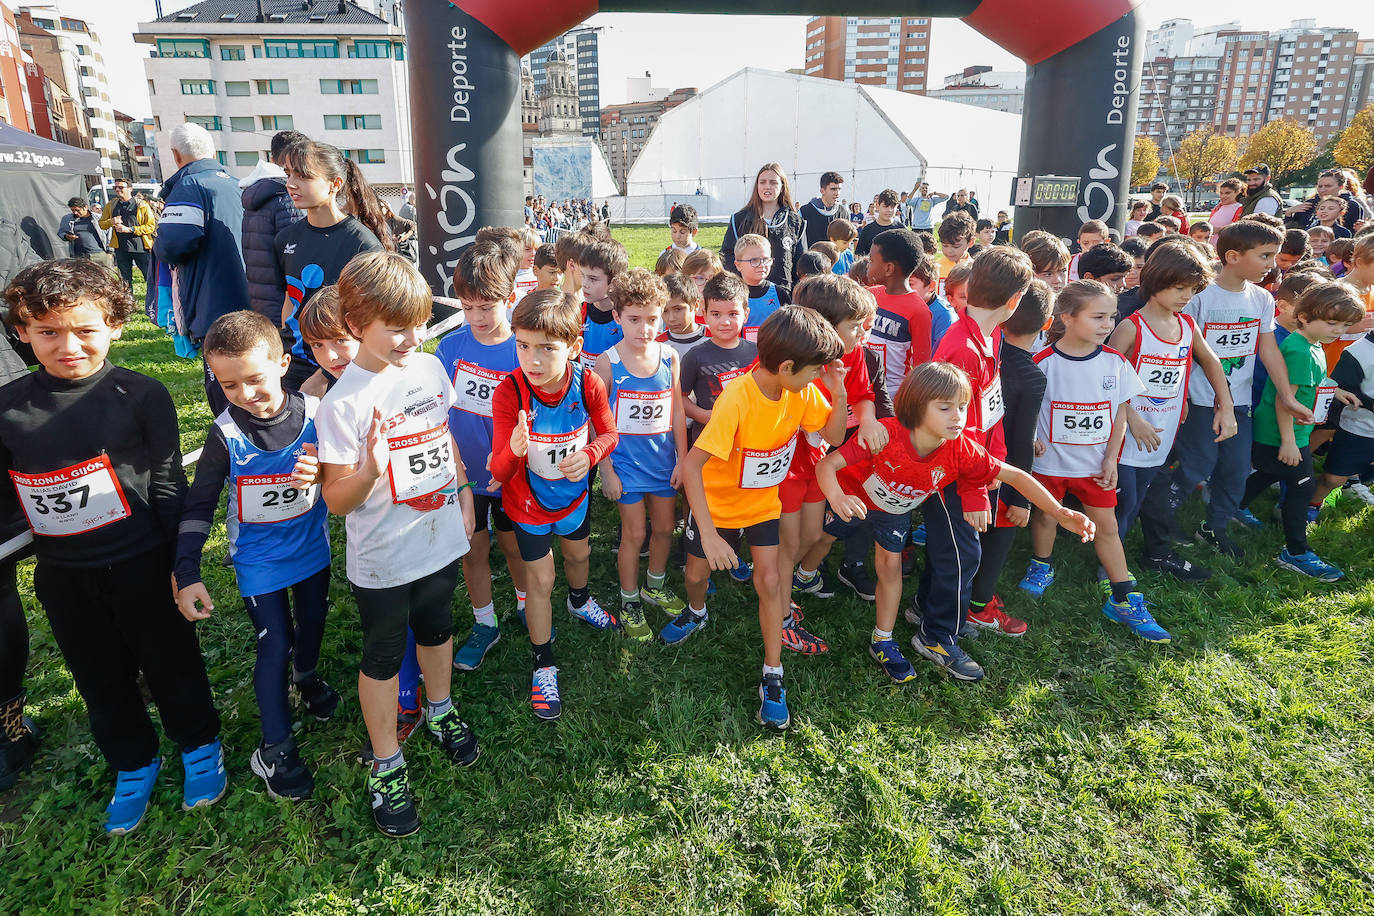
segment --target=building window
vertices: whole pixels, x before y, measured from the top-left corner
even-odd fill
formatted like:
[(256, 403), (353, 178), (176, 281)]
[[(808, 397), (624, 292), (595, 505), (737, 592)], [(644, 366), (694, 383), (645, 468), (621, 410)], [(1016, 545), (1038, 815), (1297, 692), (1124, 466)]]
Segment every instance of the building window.
[(294, 129), (293, 117), (289, 115), (277, 115), (273, 116), (260, 116), (260, 121), (262, 129), (275, 131), (282, 130), (290, 130)]
[(385, 162), (385, 151), (380, 149), (353, 149), (349, 150), (344, 150), (345, 157), (361, 164), (380, 164)]
[(155, 89), (154, 80), (148, 78), (147, 82), (147, 86), (149, 95), (151, 96), (155, 95)]
[[(158, 39), (157, 44), (159, 57), (172, 57), (205, 58), (209, 57), (209, 42), (205, 40), (193, 39)], [(81, 54), (87, 53), (84, 48), (78, 47)]]
[(234, 46), (224, 45), (221, 48), (221, 59), (227, 61), (243, 61), (245, 58), (243, 46), (239, 45)]
[(379, 114), (337, 114), (337, 115), (324, 115), (324, 129), (343, 130), (381, 130), (381, 118)]
[(404, 61), (404, 45), (398, 42), (394, 46), (394, 59), (398, 61)]
[(235, 166), (252, 167), (256, 165), (259, 160), (259, 154), (254, 151), (238, 151), (234, 153)]
[(329, 95), (342, 94), (346, 95), (378, 94), (378, 81), (374, 79), (321, 79), (320, 84), (320, 93)]
[(199, 125), (208, 131), (219, 131), (222, 129), (220, 116), (209, 116), (187, 115), (185, 119), (187, 123), (193, 123)]
[(284, 79), (272, 79), (268, 80), (256, 80), (256, 85), (258, 94), (282, 95), (289, 94), (289, 81)]
[(372, 59), (383, 58), (391, 58), (391, 43), (387, 41), (363, 40), (355, 40), (349, 47), (348, 58)]
[(254, 130), (254, 118), (250, 116), (233, 116), (229, 118), (230, 126), (230, 130), (234, 132), (250, 132)]
[(265, 39), (263, 44), (266, 58), (339, 58), (337, 41), (330, 40), (326, 41)]
[(225, 86), (226, 96), (250, 96), (250, 85), (248, 81), (225, 81)]
[(216, 151), (216, 157), (217, 161), (222, 165), (227, 165), (227, 155), (225, 151)]

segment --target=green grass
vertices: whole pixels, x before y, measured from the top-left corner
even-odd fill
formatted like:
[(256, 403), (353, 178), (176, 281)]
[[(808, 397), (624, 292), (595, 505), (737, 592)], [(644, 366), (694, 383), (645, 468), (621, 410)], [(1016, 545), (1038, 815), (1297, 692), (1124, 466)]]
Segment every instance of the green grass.
[[(671, 242), (668, 225), (613, 226), (613, 236), (627, 247), (631, 267), (641, 266), (652, 270), (660, 254)], [(699, 245), (719, 251), (725, 230), (724, 225), (710, 225), (701, 227), (696, 240)]]
[[(982, 685), (957, 687), (923, 665), (909, 686), (891, 687), (863, 654), (872, 610), (851, 597), (806, 602), (809, 626), (831, 641), (829, 656), (785, 659), (794, 725), (784, 737), (765, 736), (753, 722), (760, 660), (754, 598), (748, 587), (720, 581), (711, 626), (679, 649), (635, 645), (556, 616), (566, 709), (558, 724), (537, 723), (528, 709), (529, 648), (514, 620), (480, 672), (455, 677), (455, 700), (484, 743), (482, 759), (467, 771), (450, 766), (419, 736), (406, 748), (425, 826), (415, 838), (387, 841), (373, 830), (354, 753), (364, 736), (353, 685), (360, 633), (338, 558), (322, 671), (346, 697), (334, 722), (302, 725), (298, 740), (318, 779), (315, 799), (296, 805), (270, 802), (246, 762), (259, 733), (250, 680), (254, 634), (222, 567), (223, 533), (208, 545), (205, 571), (220, 609), (199, 631), (223, 718), (232, 789), (219, 805), (190, 814), (179, 811), (180, 768), (172, 747), (148, 820), (132, 837), (108, 840), (98, 830), (112, 780), (91, 740), (82, 706), (38, 607), (26, 598), (34, 643), (29, 671), (30, 708), (48, 733), (34, 770), (0, 801), (0, 912), (7, 913), (985, 914), (1366, 914), (1374, 912), (1374, 716), (1370, 578), (1374, 513), (1344, 500), (1316, 527), (1313, 546), (1352, 573), (1342, 584), (1316, 586), (1272, 567), (1279, 532), (1237, 533), (1248, 554), (1201, 587), (1181, 588), (1147, 575), (1144, 584), (1175, 644), (1146, 646), (1101, 616), (1089, 548), (1060, 539), (1058, 582), (1038, 605), (1014, 589), (1028, 552), (1023, 542), (1009, 563), (1002, 594), (1033, 629), (1020, 641), (983, 637), (970, 650), (990, 671)], [(185, 447), (197, 447), (207, 420), (195, 364), (176, 360), (162, 335), (140, 320), (117, 348), (119, 361), (164, 379), (181, 405)], [(593, 538), (593, 589), (604, 601), (614, 599), (613, 510), (598, 499)], [(667, 235), (634, 231), (636, 264)], [(498, 572), (498, 609), (505, 619), (513, 608), (509, 578)], [(453, 604), (460, 635), (470, 623), (470, 607), (461, 588)]]

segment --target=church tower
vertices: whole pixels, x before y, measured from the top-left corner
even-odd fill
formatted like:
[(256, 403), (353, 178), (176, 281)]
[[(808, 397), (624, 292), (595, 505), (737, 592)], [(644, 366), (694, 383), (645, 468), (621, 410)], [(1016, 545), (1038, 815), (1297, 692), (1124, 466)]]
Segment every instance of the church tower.
[(581, 125), (578, 91), (575, 74), (575, 67), (562, 49), (555, 49), (547, 60), (544, 90), (540, 98), (540, 111), (539, 132), (541, 136), (581, 136)]

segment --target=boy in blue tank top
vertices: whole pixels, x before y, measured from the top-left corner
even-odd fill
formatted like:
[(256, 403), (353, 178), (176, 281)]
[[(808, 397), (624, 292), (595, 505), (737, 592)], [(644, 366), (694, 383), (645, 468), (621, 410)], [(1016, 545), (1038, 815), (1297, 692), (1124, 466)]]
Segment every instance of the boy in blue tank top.
[(319, 498), (316, 419), (319, 399), (282, 389), (282, 380), (292, 362), (271, 319), (243, 309), (223, 315), (211, 325), (204, 342), (205, 358), (229, 402), (209, 431), (179, 524), (175, 569), (178, 608), (188, 620), (208, 619), (215, 605), (200, 577), (200, 561), (223, 487), (230, 486), (226, 513), (230, 555), (240, 591), (257, 635), (253, 683), (261, 718), (262, 740), (249, 759), (252, 771), (263, 779), (272, 799), (308, 799), (315, 780), (299, 755), (291, 730), (289, 687), (294, 686), (307, 710), (321, 722), (333, 716), (341, 699), (316, 672), (327, 611), (330, 562), (326, 504)]
[(512, 292), (518, 261), (506, 249), (488, 242), (477, 242), (463, 253), (454, 271), (454, 295), (461, 300), (465, 324), (441, 340), (436, 355), (451, 378), (457, 400), (450, 412), (450, 429), (472, 484), (475, 524), (469, 552), (463, 558), (463, 573), (474, 614), (474, 626), (462, 647), (455, 653), (454, 668), (465, 671), (476, 670), (500, 637), (492, 595), (489, 527), (494, 529), (514, 585), (518, 614), (524, 619), (525, 578), (512, 523), (501, 507), (501, 486), (492, 479), (488, 466), (492, 450), (492, 403), (495, 389), (518, 364), (514, 338), (505, 305)]
[(580, 363), (588, 372), (594, 368), (598, 356), (616, 344), (623, 336), (620, 325), (616, 322), (609, 293), (611, 284), (628, 269), (628, 253), (622, 244), (616, 241), (599, 241), (585, 248), (578, 259), (582, 278), (583, 310), (583, 330)]
[(735, 264), (741, 278), (748, 287), (747, 319), (742, 336), (751, 343), (757, 342), (758, 329), (769, 316), (791, 301), (789, 291), (778, 286), (768, 279), (773, 263), (771, 244), (762, 235), (747, 234), (740, 237), (735, 245)]
[[(679, 384), (679, 363), (675, 349), (655, 339), (669, 291), (663, 281), (645, 268), (636, 268), (618, 277), (609, 290), (616, 318), (625, 337), (598, 358), (595, 371), (605, 384), (619, 442), (601, 466), (601, 492), (619, 505), (623, 549), (617, 555), (621, 592), (621, 622), (626, 635), (636, 639), (651, 639), (654, 633), (643, 616), (642, 600), (675, 617), (686, 609), (683, 601), (666, 588), (666, 567), (676, 521), (676, 502), (679, 468), (687, 450), (685, 414)], [(652, 525), (647, 588), (638, 587), (639, 555), (627, 545), (644, 543), (647, 504)]]

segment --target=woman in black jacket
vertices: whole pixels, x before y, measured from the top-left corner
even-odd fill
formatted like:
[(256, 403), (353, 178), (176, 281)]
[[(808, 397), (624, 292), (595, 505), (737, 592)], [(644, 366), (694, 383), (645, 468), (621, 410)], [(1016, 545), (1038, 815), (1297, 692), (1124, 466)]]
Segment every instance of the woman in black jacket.
[(787, 176), (778, 163), (766, 163), (757, 173), (753, 191), (747, 205), (732, 216), (726, 230), (721, 252), (724, 269), (737, 273), (734, 251), (738, 237), (752, 233), (767, 237), (771, 243), (773, 263), (767, 279), (790, 293), (793, 283), (794, 254), (801, 243), (803, 226), (801, 217), (793, 201)]

